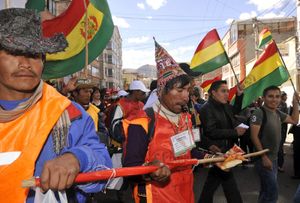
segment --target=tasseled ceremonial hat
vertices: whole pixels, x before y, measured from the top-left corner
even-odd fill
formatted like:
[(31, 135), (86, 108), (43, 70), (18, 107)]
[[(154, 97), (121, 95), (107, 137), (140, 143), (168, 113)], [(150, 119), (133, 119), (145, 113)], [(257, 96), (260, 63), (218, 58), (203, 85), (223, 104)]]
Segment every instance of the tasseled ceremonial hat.
[(42, 34), (42, 29), (40, 16), (37, 11), (28, 9), (20, 8), (12, 8), (0, 10), (0, 46), (6, 50), (13, 53), (17, 52), (23, 54), (38, 54), (55, 53), (64, 50), (68, 45), (68, 44), (63, 34), (56, 34), (55, 36), (48, 38), (44, 38)]
[(157, 43), (154, 38), (155, 44), (155, 57), (157, 69), (157, 86), (158, 96), (160, 96), (167, 82), (181, 75), (187, 74), (180, 68), (180, 67), (173, 58), (169, 55), (167, 51)]

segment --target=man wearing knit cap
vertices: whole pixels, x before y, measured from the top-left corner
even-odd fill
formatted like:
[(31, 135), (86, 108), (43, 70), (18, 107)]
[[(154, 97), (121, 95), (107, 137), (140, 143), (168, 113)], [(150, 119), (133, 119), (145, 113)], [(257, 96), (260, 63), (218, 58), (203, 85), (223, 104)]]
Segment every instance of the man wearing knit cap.
[[(50, 38), (43, 38), (40, 17), (34, 10), (15, 8), (0, 10), (0, 149), (1, 153), (0, 160), (0, 202), (33, 202), (36, 190), (21, 187), (22, 180), (27, 180), (35, 176), (40, 176), (40, 186), (45, 193), (50, 189), (55, 192), (65, 190), (72, 186), (78, 173), (99, 170), (111, 166), (111, 161), (104, 145), (99, 142), (92, 119), (86, 113), (83, 108), (64, 97), (52, 87), (41, 80), (43, 65), (46, 53), (54, 53), (62, 51), (67, 47), (67, 41), (61, 33)], [(100, 191), (104, 185), (103, 181), (91, 184), (84, 184), (73, 187), (69, 202), (83, 202), (87, 193)]]
[(190, 78), (179, 66), (169, 54), (155, 41), (155, 51), (158, 73), (157, 90), (159, 99), (153, 106), (153, 108), (146, 109), (145, 112), (140, 113), (140, 117), (132, 121), (124, 120), (123, 122), (125, 137), (124, 155), (123, 166), (156, 165), (160, 168), (148, 176), (131, 178), (134, 184), (134, 195), (136, 202), (171, 202), (194, 203), (193, 184), (193, 174), (191, 166), (177, 168), (172, 170), (172, 173), (166, 164), (171, 161), (191, 158), (191, 149), (195, 146), (194, 139), (198, 136), (193, 131), (190, 116), (184, 109), (189, 99)]

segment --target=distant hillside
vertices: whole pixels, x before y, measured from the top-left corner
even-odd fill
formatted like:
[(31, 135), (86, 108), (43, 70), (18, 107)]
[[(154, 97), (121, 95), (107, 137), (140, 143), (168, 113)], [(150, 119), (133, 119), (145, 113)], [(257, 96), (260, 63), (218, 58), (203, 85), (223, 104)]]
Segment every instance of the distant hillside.
[(137, 72), (140, 74), (146, 76), (144, 77), (153, 78), (157, 78), (157, 71), (156, 66), (147, 64), (148, 65), (144, 65), (137, 69)]

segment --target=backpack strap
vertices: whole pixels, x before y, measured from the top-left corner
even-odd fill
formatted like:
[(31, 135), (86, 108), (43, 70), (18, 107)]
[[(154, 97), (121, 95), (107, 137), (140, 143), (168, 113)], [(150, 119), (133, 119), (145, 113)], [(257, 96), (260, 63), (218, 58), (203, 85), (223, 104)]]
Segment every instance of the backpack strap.
[(260, 128), (258, 136), (260, 140), (263, 138), (263, 131), (267, 122), (267, 117), (265, 109), (262, 107), (260, 107), (260, 108), (263, 113), (262, 123)]
[(155, 119), (155, 115), (153, 107), (148, 107), (150, 108), (145, 109), (145, 111), (147, 115), (150, 119), (150, 121), (148, 127), (148, 135), (150, 141), (154, 135), (155, 125), (156, 121)]

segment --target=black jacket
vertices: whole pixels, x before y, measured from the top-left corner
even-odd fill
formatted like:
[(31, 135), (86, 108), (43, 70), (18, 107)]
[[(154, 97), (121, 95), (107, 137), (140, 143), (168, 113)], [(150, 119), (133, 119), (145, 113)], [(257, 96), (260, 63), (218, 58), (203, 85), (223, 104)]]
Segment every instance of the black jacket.
[(234, 106), (227, 104), (222, 104), (218, 102), (211, 98), (204, 104), (200, 110), (200, 116), (202, 128), (202, 146), (208, 149), (211, 145), (215, 145), (219, 147), (223, 153), (230, 149), (237, 140), (238, 136), (236, 131), (233, 129), (241, 123), (235, 119), (234, 115), (238, 114), (241, 109), (243, 95), (236, 97)]

